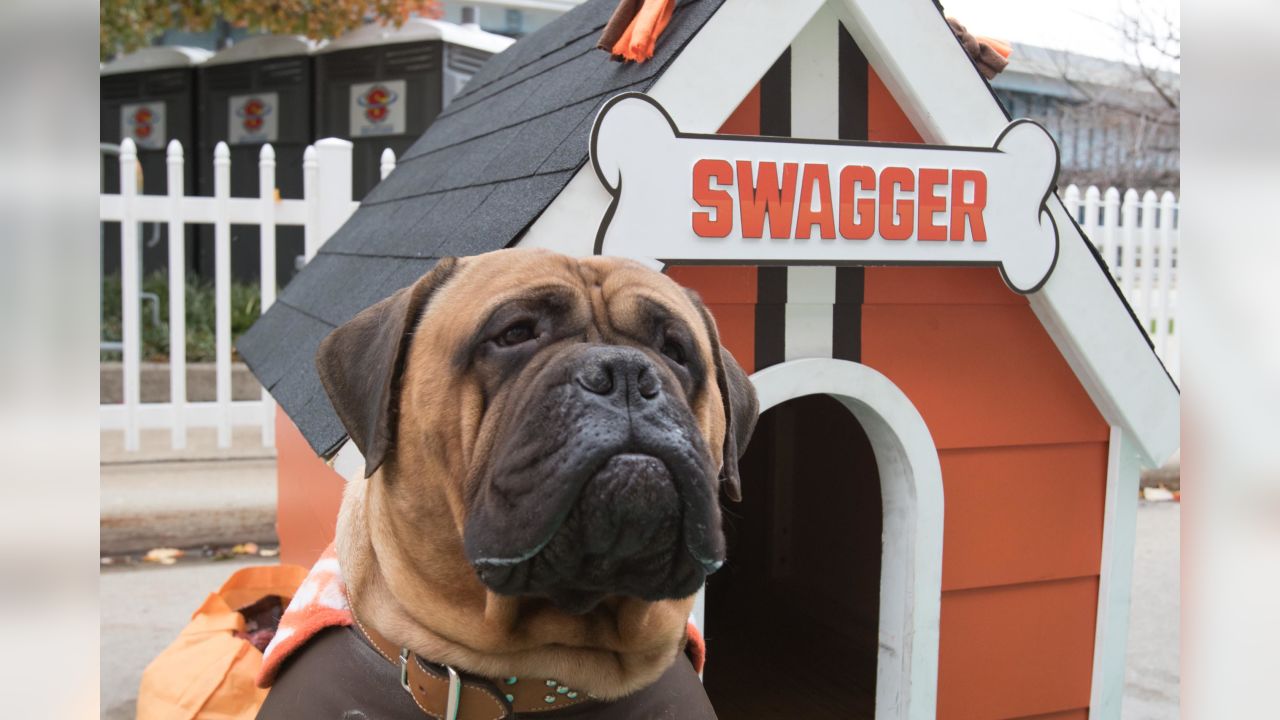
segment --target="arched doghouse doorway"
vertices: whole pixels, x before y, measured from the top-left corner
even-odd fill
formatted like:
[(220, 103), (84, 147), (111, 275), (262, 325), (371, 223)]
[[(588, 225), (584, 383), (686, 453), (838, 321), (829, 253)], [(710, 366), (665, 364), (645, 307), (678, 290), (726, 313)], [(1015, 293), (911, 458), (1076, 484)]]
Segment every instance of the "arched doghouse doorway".
[[(816, 437), (840, 446), (823, 448), (836, 475), (878, 476), (881, 512), (878, 598), (857, 597), (859, 588), (839, 585), (867, 579), (867, 552), (875, 553), (874, 535), (868, 542), (865, 513), (858, 515), (862, 529), (848, 527), (851, 536), (862, 534), (857, 557), (838, 557), (850, 550), (842, 540), (825, 547), (829, 556), (820, 558), (835, 585), (815, 594), (815, 602), (828, 605), (816, 625), (811, 618), (777, 616), (806, 602), (802, 594), (776, 602), (743, 595), (745, 583), (721, 580), (732, 588), (732, 597), (710, 580), (704, 621), (711, 657), (705, 684), (718, 708), (725, 707), (724, 720), (772, 717), (869, 717), (873, 706), (876, 720), (930, 718), (935, 715), (943, 527), (943, 492), (937, 451), (923, 419), (902, 391), (874, 369), (848, 361), (818, 358), (789, 361), (751, 375), (761, 402), (761, 443), (780, 432), (793, 433), (792, 447), (812, 454)], [(870, 647), (857, 631), (823, 638), (815, 633), (836, 614), (852, 609), (850, 626), (865, 618), (870, 606), (875, 644)], [(747, 547), (763, 548), (758, 511), (751, 511), (758, 527), (733, 527), (752, 518), (734, 517), (731, 505), (725, 520), (731, 537)], [(791, 515), (797, 552), (814, 552), (815, 539), (841, 528), (803, 528), (806, 518)], [(756, 695), (772, 704), (790, 696), (790, 710), (762, 706), (753, 711), (731, 695), (755, 692), (770, 682), (782, 692)], [(751, 645), (753, 634), (769, 635), (776, 644), (778, 629), (796, 628), (806, 646), (782, 648)], [(875, 502), (875, 487), (853, 492), (829, 492), (837, 502)], [(791, 562), (776, 552), (767, 559), (753, 558), (756, 569), (744, 569), (750, 579), (769, 575), (768, 562)], [(801, 662), (823, 663), (828, 656), (846, 668), (808, 676)], [(801, 470), (823, 463), (821, 458), (798, 462), (780, 458)], [(833, 647), (846, 639), (864, 648), (863, 654)], [(812, 522), (831, 523), (840, 510), (829, 508)], [(843, 680), (841, 671), (855, 687), (822, 692)], [(768, 452), (748, 450), (747, 462), (759, 462)], [(815, 508), (813, 496), (797, 501), (796, 509)], [(804, 593), (804, 584), (773, 587)], [(744, 467), (744, 491), (752, 473), (761, 469)], [(789, 512), (787, 507), (772, 507), (769, 513)], [(813, 568), (812, 558), (794, 569)]]

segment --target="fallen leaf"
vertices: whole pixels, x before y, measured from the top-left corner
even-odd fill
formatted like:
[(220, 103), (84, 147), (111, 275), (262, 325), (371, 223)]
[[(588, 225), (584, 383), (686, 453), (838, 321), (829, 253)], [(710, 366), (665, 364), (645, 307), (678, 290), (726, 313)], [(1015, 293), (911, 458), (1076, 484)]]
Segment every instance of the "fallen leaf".
[(174, 548), (156, 548), (149, 551), (142, 559), (146, 562), (151, 562), (166, 565), (170, 565), (176, 563), (177, 559), (185, 555), (184, 551)]

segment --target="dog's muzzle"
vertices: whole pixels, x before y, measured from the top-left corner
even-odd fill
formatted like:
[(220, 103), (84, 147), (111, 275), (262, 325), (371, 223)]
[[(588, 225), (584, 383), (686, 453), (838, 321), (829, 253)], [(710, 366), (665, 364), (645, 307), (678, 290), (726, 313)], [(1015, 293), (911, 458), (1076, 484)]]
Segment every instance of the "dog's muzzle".
[(522, 422), (505, 426), (465, 526), (465, 549), (481, 580), (498, 593), (548, 597), (565, 609), (582, 613), (609, 595), (628, 595), (650, 600), (688, 597), (724, 562), (724, 544), (717, 501), (717, 471), (685, 398), (673, 378), (641, 351), (625, 347), (580, 344), (539, 371), (516, 406)]

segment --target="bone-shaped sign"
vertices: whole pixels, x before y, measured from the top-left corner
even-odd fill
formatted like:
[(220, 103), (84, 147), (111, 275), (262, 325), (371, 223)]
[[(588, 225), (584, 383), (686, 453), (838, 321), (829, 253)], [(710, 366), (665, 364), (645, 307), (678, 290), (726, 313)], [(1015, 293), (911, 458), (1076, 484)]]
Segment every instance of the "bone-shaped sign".
[(1009, 124), (990, 147), (937, 146), (682, 133), (658, 102), (639, 92), (612, 97), (597, 115), (591, 139), (591, 158), (598, 178), (615, 198), (598, 231), (595, 252), (679, 263), (882, 265), (923, 264), (996, 265), (1011, 288), (1024, 294), (1039, 289), (1053, 269), (1057, 256), (1058, 230), (1045, 206), (1058, 172), (1058, 146), (1040, 125), (1023, 119)]

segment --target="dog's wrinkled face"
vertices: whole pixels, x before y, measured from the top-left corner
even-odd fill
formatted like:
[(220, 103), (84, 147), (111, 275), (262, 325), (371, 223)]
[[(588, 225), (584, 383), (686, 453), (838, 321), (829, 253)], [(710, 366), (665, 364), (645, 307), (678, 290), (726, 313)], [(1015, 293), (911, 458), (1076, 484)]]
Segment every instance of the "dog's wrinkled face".
[[(689, 597), (725, 559), (717, 496), (723, 481), (736, 496), (738, 447), (744, 447), (754, 424), (757, 403), (744, 373), (719, 343), (712, 320), (699, 301), (664, 276), (634, 263), (606, 258), (575, 259), (543, 251), (507, 250), (443, 264), (418, 283), (361, 315), (326, 340), (317, 362), (342, 421), (365, 455), (370, 473), (385, 462), (383, 475), (411, 500), (414, 483), (445, 483), (468, 562), (485, 585), (499, 594), (548, 598), (567, 612), (587, 612), (608, 596), (623, 595), (655, 600)], [(396, 347), (371, 367), (369, 358), (389, 343)], [(332, 358), (352, 352), (365, 355), (359, 362)]]

